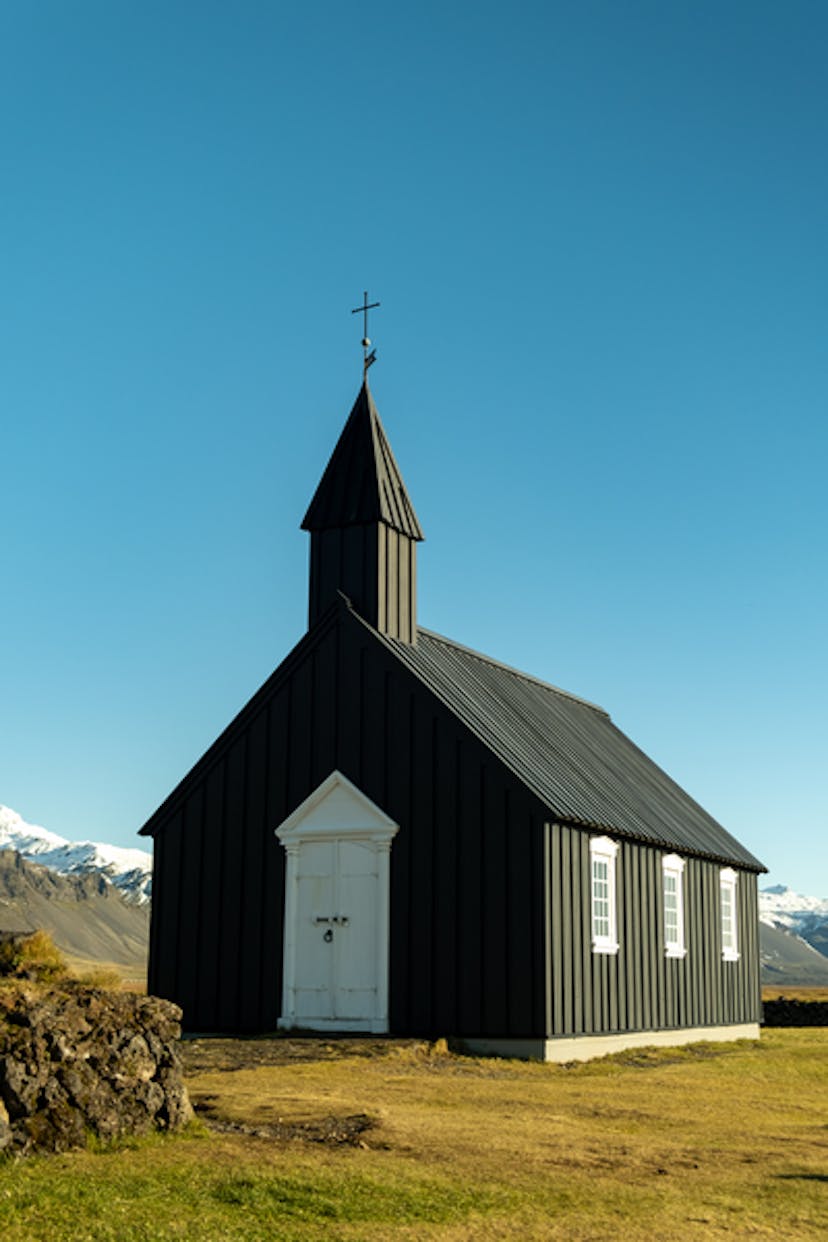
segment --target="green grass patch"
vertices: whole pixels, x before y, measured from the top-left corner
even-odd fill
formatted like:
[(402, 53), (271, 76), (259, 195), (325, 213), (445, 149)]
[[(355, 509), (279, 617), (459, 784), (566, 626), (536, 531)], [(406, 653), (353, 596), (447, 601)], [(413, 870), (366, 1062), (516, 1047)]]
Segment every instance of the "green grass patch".
[(282, 1173), (272, 1155), (261, 1150), (245, 1153), (243, 1146), (214, 1141), (206, 1148), (195, 1139), (154, 1138), (99, 1151), (52, 1158), (40, 1157), (0, 1165), (0, 1232), (5, 1242), (61, 1242), (86, 1238), (98, 1242), (153, 1242), (157, 1239), (293, 1239), (390, 1237), (409, 1227), (416, 1229), (479, 1221), (491, 1212), (508, 1212), (520, 1197), (504, 1188), (459, 1187), (450, 1178), (423, 1174), (415, 1169), (386, 1178), (381, 1167), (364, 1171), (354, 1166), (354, 1153), (344, 1153), (332, 1163), (303, 1156), (301, 1168)]
[(345, 1179), (335, 1176), (289, 1176), (233, 1173), (217, 1183), (211, 1192), (217, 1202), (246, 1210), (258, 1220), (268, 1219), (274, 1228), (285, 1225), (288, 1219), (312, 1223), (389, 1224), (441, 1223), (464, 1220), (473, 1213), (478, 1215), (506, 1207), (509, 1196), (503, 1193), (481, 1192), (456, 1186), (447, 1181), (418, 1180), (409, 1185), (392, 1184), (352, 1173)]

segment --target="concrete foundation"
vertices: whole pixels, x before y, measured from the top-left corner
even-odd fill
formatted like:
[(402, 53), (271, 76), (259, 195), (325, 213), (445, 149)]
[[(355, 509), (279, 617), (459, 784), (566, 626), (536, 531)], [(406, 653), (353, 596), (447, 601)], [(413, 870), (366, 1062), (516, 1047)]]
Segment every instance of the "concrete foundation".
[(462, 1042), (470, 1052), (481, 1055), (551, 1062), (583, 1061), (637, 1047), (672, 1047), (704, 1041), (717, 1042), (759, 1038), (760, 1030), (758, 1022), (742, 1024), (650, 1031), (640, 1031), (545, 1039), (467, 1039)]

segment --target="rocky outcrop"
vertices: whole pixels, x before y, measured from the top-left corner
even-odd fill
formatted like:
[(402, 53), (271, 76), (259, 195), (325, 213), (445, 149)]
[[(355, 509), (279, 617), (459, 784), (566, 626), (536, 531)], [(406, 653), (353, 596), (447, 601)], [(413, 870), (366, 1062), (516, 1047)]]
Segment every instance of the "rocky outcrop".
[(177, 1048), (181, 1013), (175, 1005), (157, 998), (68, 984), (53, 988), (17, 983), (0, 988), (0, 1150), (23, 1155), (33, 1150), (56, 1152), (84, 1146), (90, 1134), (103, 1139), (180, 1128), (192, 1117)]

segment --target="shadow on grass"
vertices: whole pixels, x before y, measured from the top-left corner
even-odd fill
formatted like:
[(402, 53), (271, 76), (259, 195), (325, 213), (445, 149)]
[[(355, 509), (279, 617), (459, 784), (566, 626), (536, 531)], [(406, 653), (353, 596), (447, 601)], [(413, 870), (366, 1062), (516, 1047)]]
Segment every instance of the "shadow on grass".
[(775, 1174), (776, 1180), (803, 1180), (814, 1181), (820, 1183), (828, 1183), (828, 1174), (808, 1173), (791, 1173), (787, 1174)]

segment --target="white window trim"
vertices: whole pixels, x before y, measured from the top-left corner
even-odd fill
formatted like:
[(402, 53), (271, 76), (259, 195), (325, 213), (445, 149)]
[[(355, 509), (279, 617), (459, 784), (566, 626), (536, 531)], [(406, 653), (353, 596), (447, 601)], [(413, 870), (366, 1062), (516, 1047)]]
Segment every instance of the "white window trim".
[[(618, 843), (606, 837), (590, 838), (590, 923), (592, 952), (604, 954), (617, 954), (619, 949), (617, 934), (616, 860), (619, 848)], [(596, 934), (595, 929), (594, 888), (594, 863), (599, 860), (607, 862), (609, 915), (609, 934)]]
[[(732, 868), (725, 868), (720, 871), (720, 932), (722, 936), (722, 961), (738, 961), (740, 957), (739, 948), (737, 886), (738, 875)], [(721, 905), (721, 896), (725, 891), (729, 891), (731, 907), (731, 938), (732, 942), (729, 946), (724, 944), (724, 932)]]
[[(682, 959), (686, 956), (684, 913), (684, 884), (683, 875), (686, 861), (676, 854), (662, 856), (662, 907), (666, 957)], [(666, 903), (664, 895), (664, 881), (667, 875), (674, 876), (676, 883), (677, 938), (674, 942), (667, 939)]]

